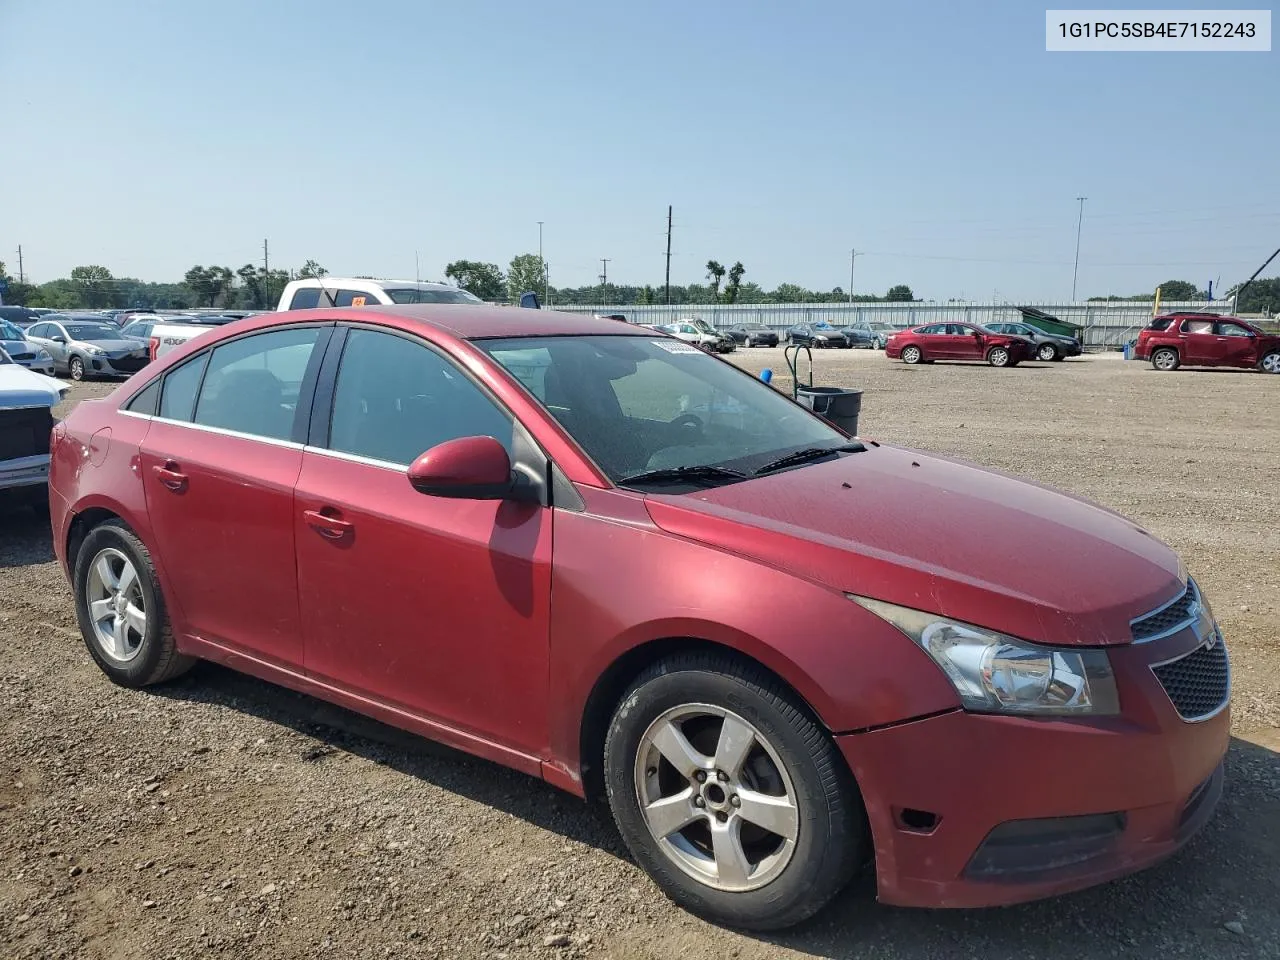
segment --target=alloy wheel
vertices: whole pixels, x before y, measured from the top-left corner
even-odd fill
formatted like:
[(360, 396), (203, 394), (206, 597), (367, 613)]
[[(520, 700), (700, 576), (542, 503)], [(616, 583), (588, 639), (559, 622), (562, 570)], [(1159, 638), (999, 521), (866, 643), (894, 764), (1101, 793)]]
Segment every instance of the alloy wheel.
[(635, 761), (634, 784), (642, 818), (658, 848), (682, 872), (716, 890), (735, 892), (755, 890), (777, 878), (792, 860), (800, 827), (799, 811), (792, 779), (775, 749), (758, 729), (736, 713), (721, 707), (702, 703), (677, 706), (657, 717), (641, 737)]
[(146, 601), (136, 569), (126, 554), (116, 548), (104, 548), (95, 557), (88, 570), (85, 587), (87, 605), (94, 639), (102, 653), (116, 663), (129, 663), (139, 654), (147, 635)]
[(992, 366), (999, 367), (1007, 366), (1009, 362), (1009, 353), (1004, 347), (993, 347), (988, 356), (988, 361)]
[(920, 350), (914, 346), (909, 346), (904, 348), (901, 355), (904, 362), (910, 364), (914, 364), (919, 362), (921, 358)]
[(1261, 367), (1265, 372), (1273, 374), (1280, 374), (1280, 352), (1272, 352), (1263, 357)]
[(1056, 348), (1051, 344), (1046, 343), (1041, 345), (1037, 352), (1038, 358), (1042, 361), (1051, 361), (1055, 359), (1057, 354)]
[(73, 380), (80, 381), (84, 379), (85, 372), (83, 362), (77, 357), (73, 357), (70, 362), (69, 367), (69, 371), (70, 375)]
[(1168, 350), (1162, 350), (1157, 352), (1153, 359), (1153, 363), (1157, 369), (1164, 371), (1170, 371), (1176, 368), (1177, 362), (1176, 354)]

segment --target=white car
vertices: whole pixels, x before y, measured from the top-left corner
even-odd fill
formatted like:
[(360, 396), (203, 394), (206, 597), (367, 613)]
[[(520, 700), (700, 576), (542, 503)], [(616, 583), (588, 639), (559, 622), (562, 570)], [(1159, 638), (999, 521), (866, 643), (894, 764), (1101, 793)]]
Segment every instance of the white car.
[(67, 385), (51, 377), (31, 371), (13, 361), (5, 350), (0, 349), (0, 492), (16, 496), (37, 508), (47, 505), (47, 485), (49, 470), (50, 435), (53, 427), (52, 408), (63, 399), (68, 389)]
[(735, 349), (736, 343), (731, 337), (719, 335), (709, 324), (699, 318), (684, 318), (675, 322), (664, 325), (658, 328), (709, 353), (728, 353)]
[(29, 370), (52, 377), (55, 373), (53, 357), (46, 349), (28, 339), (25, 332), (15, 324), (0, 317), (0, 350), (6, 351), (13, 362)]
[(281, 311), (322, 307), (356, 307), (368, 305), (413, 304), (419, 303), (483, 305), (484, 301), (465, 290), (451, 285), (425, 281), (383, 280), (360, 278), (326, 278), (309, 278), (290, 281), (283, 290), (277, 309)]

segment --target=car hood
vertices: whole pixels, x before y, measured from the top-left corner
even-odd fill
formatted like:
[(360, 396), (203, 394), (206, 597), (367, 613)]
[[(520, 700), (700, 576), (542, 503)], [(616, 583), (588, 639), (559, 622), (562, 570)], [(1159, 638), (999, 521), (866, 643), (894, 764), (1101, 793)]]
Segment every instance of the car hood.
[(0, 368), (0, 409), (8, 409), (45, 406), (50, 407), (59, 403), (68, 388), (61, 382), (51, 377), (36, 373), (16, 364), (2, 364)]
[(651, 519), (666, 532), (751, 557), (838, 590), (943, 615), (1035, 641), (1065, 645), (1114, 645), (1131, 641), (1129, 622), (1171, 599), (1184, 587), (1186, 573), (1176, 553), (1138, 526), (1114, 512), (1072, 496), (967, 463), (883, 444), (834, 460), (692, 494), (647, 497)]

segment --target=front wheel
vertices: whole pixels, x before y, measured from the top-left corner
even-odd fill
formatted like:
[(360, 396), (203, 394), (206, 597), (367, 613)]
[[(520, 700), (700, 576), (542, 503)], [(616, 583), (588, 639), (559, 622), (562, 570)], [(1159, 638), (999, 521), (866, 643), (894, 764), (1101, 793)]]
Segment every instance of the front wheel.
[(1037, 349), (1037, 358), (1042, 361), (1049, 362), (1059, 359), (1058, 349), (1051, 343), (1044, 343)]
[(922, 354), (919, 348), (915, 346), (906, 346), (901, 352), (901, 358), (904, 363), (913, 365), (921, 362), (922, 358)]
[(1264, 372), (1274, 374), (1280, 374), (1280, 350), (1270, 352), (1263, 357), (1260, 363), (1260, 369)]
[(1003, 347), (997, 346), (992, 348), (987, 355), (987, 362), (994, 367), (1005, 367), (1010, 365), (1010, 355), (1008, 350)]
[(83, 361), (80, 357), (71, 357), (69, 364), (69, 373), (72, 380), (77, 381), (84, 381), (86, 373)]
[(762, 670), (719, 656), (697, 654), (676, 657), (654, 665), (634, 683), (615, 712), (605, 744), (604, 772), (610, 807), (631, 853), (669, 898), (682, 907), (713, 922), (754, 930), (779, 929), (797, 924), (822, 908), (853, 876), (866, 851), (867, 831), (859, 791), (832, 741), (788, 691)]
[(1160, 371), (1167, 372), (1176, 370), (1180, 364), (1179, 356), (1175, 350), (1168, 348), (1163, 348), (1154, 351), (1151, 357), (1151, 362), (1154, 368)]

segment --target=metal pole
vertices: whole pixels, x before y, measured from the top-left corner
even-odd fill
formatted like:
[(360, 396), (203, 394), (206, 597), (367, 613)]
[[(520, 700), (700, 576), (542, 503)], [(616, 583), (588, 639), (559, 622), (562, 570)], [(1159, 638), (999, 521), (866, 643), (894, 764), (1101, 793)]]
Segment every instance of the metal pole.
[(602, 268), (602, 272), (600, 276), (601, 282), (601, 302), (604, 303), (607, 295), (606, 293), (607, 283), (607, 263), (610, 262), (610, 258), (601, 258)]
[(668, 206), (668, 225), (667, 236), (665, 289), (664, 304), (670, 305), (670, 273), (671, 251), (672, 217), (672, 205)]
[(1075, 261), (1073, 272), (1072, 302), (1076, 302), (1076, 297), (1078, 270), (1080, 243), (1083, 212), (1083, 205), (1087, 197), (1077, 197), (1079, 204), (1076, 250), (1075, 253)]
[(544, 221), (537, 221), (539, 232), (539, 243), (538, 252), (540, 269), (544, 276), (544, 294), (543, 298), (544, 304), (547, 299), (547, 290), (549, 286), (549, 274), (543, 256), (543, 229)]
[(23, 264), (23, 256), (22, 247), (20, 244), (17, 249), (17, 253), (19, 266), (19, 284), (25, 284), (25, 278)]

